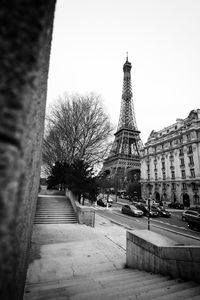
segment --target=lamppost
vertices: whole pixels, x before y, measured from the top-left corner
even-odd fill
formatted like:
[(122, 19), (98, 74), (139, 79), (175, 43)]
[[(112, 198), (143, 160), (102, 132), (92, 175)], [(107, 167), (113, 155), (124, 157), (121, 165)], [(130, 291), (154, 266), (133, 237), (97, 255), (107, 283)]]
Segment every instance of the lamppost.
[(151, 193), (149, 194), (148, 203), (148, 230), (150, 230), (150, 205), (151, 200), (150, 196), (151, 198)]

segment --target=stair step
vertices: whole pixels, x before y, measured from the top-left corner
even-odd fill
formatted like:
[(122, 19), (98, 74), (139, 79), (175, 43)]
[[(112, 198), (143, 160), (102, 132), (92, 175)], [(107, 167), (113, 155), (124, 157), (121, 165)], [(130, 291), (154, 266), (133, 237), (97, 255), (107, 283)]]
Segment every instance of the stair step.
[(106, 299), (114, 299), (114, 295), (118, 296), (121, 295), (125, 296), (126, 295), (135, 295), (135, 291), (138, 290), (143, 290), (151, 291), (152, 289), (153, 284), (157, 286), (162, 286), (169, 285), (169, 283), (166, 283), (167, 279), (165, 277), (159, 276), (159, 278), (152, 279), (146, 279), (146, 277), (143, 281), (141, 277), (137, 280), (130, 282), (126, 285), (126, 282), (123, 281), (123, 277), (120, 285), (119, 283), (113, 286), (109, 286), (109, 283), (105, 286), (98, 290), (94, 290), (83, 292), (80, 291), (74, 295), (70, 295), (70, 299), (78, 299), (83, 300), (88, 299), (92, 299), (95, 291), (95, 300)]
[(88, 276), (77, 276), (65, 280), (61, 280), (28, 285), (26, 286), (25, 291), (26, 291), (24, 300), (54, 300), (52, 299), (61, 300), (67, 299), (80, 300), (101, 300), (130, 299), (151, 300), (155, 299), (160, 300), (167, 300), (190, 299), (196, 300), (200, 298), (200, 286), (193, 282), (188, 282), (178, 279), (173, 279), (156, 274), (149, 273), (135, 269), (125, 269), (108, 272), (96, 273), (94, 277)]
[(189, 299), (192, 300), (199, 300), (200, 298), (200, 292), (198, 295), (190, 297)]
[(193, 299), (195, 297), (199, 297), (195, 299), (200, 299), (200, 286), (198, 285), (199, 286), (195, 286), (186, 290), (182, 290), (175, 292), (169, 294), (168, 292), (167, 295), (161, 296), (160, 295), (156, 298), (153, 299), (162, 300), (175, 300), (182, 299), (180, 300), (189, 299)]
[(37, 203), (34, 224), (73, 224), (77, 223), (77, 219), (75, 213), (71, 204), (67, 199), (65, 196), (63, 197), (57, 197), (59, 198), (51, 197), (39, 197)]
[[(113, 281), (111, 285), (109, 280), (106, 286), (102, 286), (102, 281), (97, 280), (94, 276), (94, 278), (88, 278), (82, 277), (82, 278), (63, 281), (59, 283), (49, 283), (45, 285), (35, 286), (31, 287), (31, 286), (26, 287), (26, 290), (30, 290), (31, 292), (32, 297), (38, 295), (42, 296), (43, 295), (46, 297), (50, 295), (52, 297), (58, 294), (66, 295), (71, 297), (81, 295), (85, 292), (88, 296), (88, 290), (93, 295), (95, 291), (95, 296), (98, 291), (102, 292), (102, 287), (105, 291), (105, 287), (106, 288), (110, 290), (112, 288), (112, 284), (115, 288), (117, 285), (117, 289), (121, 289), (121, 287), (126, 288), (123, 283), (127, 281), (126, 277), (121, 278), (121, 282), (119, 286), (119, 283), (117, 284)], [(144, 272), (139, 276), (136, 274), (134, 275), (139, 277), (137, 277), (137, 282), (139, 281), (141, 286), (141, 278), (149, 275), (147, 272), (144, 276)], [(129, 286), (134, 281), (133, 277), (128, 279), (133, 281), (130, 283), (129, 281)], [(155, 276), (158, 278), (157, 274)], [(151, 279), (151, 274), (150, 277)], [(130, 277), (130, 273), (129, 276)]]
[(174, 293), (178, 291), (182, 291), (183, 289), (187, 289), (192, 287), (192, 284), (194, 287), (195, 283), (193, 282), (194, 283), (189, 282), (185, 282), (179, 283), (178, 280), (170, 280), (170, 281), (157, 284), (154, 286), (141, 287), (130, 291), (128, 291), (125, 293), (123, 293), (123, 296), (130, 296), (134, 291), (135, 298), (132, 299), (136, 299), (145, 300), (147, 299), (150, 300), (154, 300), (155, 298), (160, 299), (160, 297)]
[(50, 220), (61, 219), (65, 220), (70, 219), (76, 219), (75, 216), (67, 216), (69, 217), (63, 216), (50, 216), (52, 217), (48, 216), (42, 217), (37, 217), (36, 215), (35, 220)]
[(77, 223), (77, 221), (76, 220), (68, 221), (64, 220), (66, 221), (59, 221), (59, 223), (56, 219), (55, 221), (47, 221), (49, 222), (45, 221), (36, 221), (33, 223), (38, 224), (62, 224), (73, 223)]

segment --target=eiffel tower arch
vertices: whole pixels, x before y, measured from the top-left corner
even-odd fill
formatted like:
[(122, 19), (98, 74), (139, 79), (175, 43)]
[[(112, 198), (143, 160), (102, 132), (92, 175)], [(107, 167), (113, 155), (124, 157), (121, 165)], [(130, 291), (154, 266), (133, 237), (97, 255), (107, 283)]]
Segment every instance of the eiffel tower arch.
[(130, 181), (135, 186), (136, 192), (138, 197), (141, 197), (140, 174), (140, 150), (142, 147), (142, 142), (140, 138), (140, 132), (137, 127), (134, 109), (132, 93), (131, 78), (131, 70), (132, 66), (127, 57), (126, 61), (123, 66), (124, 77), (123, 80), (123, 86), (121, 104), (119, 120), (117, 130), (110, 152), (108, 156), (104, 161), (103, 166), (101, 173), (105, 172), (108, 178), (113, 179), (118, 179), (120, 183), (120, 188), (125, 189)]

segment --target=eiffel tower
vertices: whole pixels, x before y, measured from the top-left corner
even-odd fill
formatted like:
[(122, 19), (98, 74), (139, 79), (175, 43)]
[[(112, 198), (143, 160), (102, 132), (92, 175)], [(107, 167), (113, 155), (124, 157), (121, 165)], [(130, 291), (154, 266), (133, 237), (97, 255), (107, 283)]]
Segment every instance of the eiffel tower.
[(108, 156), (104, 161), (103, 166), (101, 173), (107, 174), (107, 177), (111, 179), (116, 178), (120, 181), (120, 186), (123, 190), (129, 182), (135, 183), (138, 187), (137, 188), (137, 196), (140, 197), (141, 195), (139, 184), (140, 180), (140, 150), (142, 147), (142, 142), (140, 138), (140, 132), (137, 127), (133, 103), (132, 93), (131, 78), (131, 70), (132, 66), (128, 59), (128, 53), (125, 64), (124, 62), (123, 69), (124, 74), (123, 83), (123, 87), (121, 105), (119, 120), (117, 130), (114, 141), (112, 145), (111, 150)]

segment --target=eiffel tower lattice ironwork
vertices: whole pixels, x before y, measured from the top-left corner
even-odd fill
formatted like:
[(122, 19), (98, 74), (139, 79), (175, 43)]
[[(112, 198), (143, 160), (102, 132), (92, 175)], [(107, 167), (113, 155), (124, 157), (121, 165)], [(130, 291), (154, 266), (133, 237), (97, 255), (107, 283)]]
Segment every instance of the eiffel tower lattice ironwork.
[[(123, 87), (121, 105), (119, 120), (117, 130), (115, 134), (115, 138), (110, 151), (108, 158), (104, 161), (103, 165), (102, 172), (106, 171), (110, 178), (118, 177), (125, 184), (126, 181), (139, 181), (140, 175), (140, 150), (142, 147), (142, 142), (140, 138), (140, 132), (137, 127), (134, 109), (132, 93), (131, 76), (131, 70), (132, 66), (128, 59), (128, 55), (125, 64), (124, 62), (123, 69), (124, 74), (123, 83)], [(133, 174), (129, 177), (128, 174)]]

